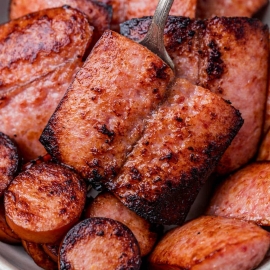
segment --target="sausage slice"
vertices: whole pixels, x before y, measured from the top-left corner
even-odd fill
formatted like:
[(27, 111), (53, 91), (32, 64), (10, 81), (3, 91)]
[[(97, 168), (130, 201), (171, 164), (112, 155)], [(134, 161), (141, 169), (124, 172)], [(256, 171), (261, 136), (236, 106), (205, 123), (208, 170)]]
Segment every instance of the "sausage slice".
[(37, 265), (46, 270), (58, 270), (57, 263), (53, 261), (43, 249), (41, 244), (30, 242), (23, 240), (22, 239), (22, 244), (25, 250), (34, 261)]
[(5, 210), (3, 201), (1, 201), (0, 204), (0, 241), (5, 243), (12, 244), (19, 244), (21, 243), (21, 239), (13, 232), (9, 226), (6, 221), (5, 214)]
[(124, 270), (133, 269), (133, 270), (140, 269), (141, 262), (140, 251), (137, 240), (132, 233), (126, 226), (119, 222), (108, 218), (100, 218), (96, 217), (87, 219), (81, 222), (71, 229), (65, 237), (60, 247), (59, 260), (59, 270), (70, 269), (78, 269), (82, 270), (93, 269), (101, 269), (105, 270), (114, 269), (120, 269)]
[(58, 263), (59, 247), (59, 245), (49, 244), (43, 244), (42, 246), (44, 251), (45, 251), (54, 262)]
[(256, 13), (263, 7), (268, 3), (268, 0), (252, 0), (248, 1), (236, 0), (226, 1), (228, 0), (198, 0), (197, 9), (197, 17), (201, 18), (202, 19), (209, 18), (214, 16), (223, 17), (221, 16), (230, 17), (251, 17)]
[[(164, 40), (166, 48), (169, 54), (172, 58), (175, 64), (176, 76), (187, 79), (193, 83), (201, 86), (219, 95), (226, 100), (230, 101), (234, 107), (240, 111), (244, 120), (243, 126), (228, 149), (223, 156), (216, 170), (218, 174), (227, 174), (239, 168), (251, 160), (257, 152), (258, 145), (261, 138), (265, 105), (266, 101), (269, 46), (269, 28), (260, 21), (256, 19), (234, 17), (230, 18), (220, 18), (216, 17), (208, 20), (192, 20), (188, 18), (176, 17), (170, 16), (166, 24)], [(137, 41), (143, 38), (147, 32), (151, 21), (150, 18), (129, 20), (121, 25), (121, 33), (128, 37)]]
[(214, 195), (207, 211), (207, 215), (213, 215), (236, 218), (254, 222), (260, 225), (270, 227), (270, 161), (263, 161), (261, 162), (256, 162), (249, 165), (233, 174), (229, 177), (219, 186)]
[(82, 60), (87, 49), (92, 39), (93, 31), (93, 27), (89, 25), (86, 15), (74, 9), (65, 7), (39, 11), (9, 22), (0, 26), (0, 46), (1, 50), (0, 59), (0, 131), (6, 134), (17, 143), (23, 158), (27, 161), (35, 158), (46, 153), (44, 147), (39, 143), (38, 139), (42, 131), (66, 90), (73, 79), (76, 73), (83, 63)]
[(244, 221), (219, 217), (214, 217), (204, 216), (189, 222), (181, 227), (178, 227), (170, 231), (163, 237), (149, 257), (150, 269), (157, 269), (161, 270), (174, 269), (200, 269), (204, 270), (213, 269), (236, 270), (243, 269), (252, 269), (256, 268), (265, 256), (270, 245), (270, 237), (269, 233), (258, 226), (254, 224)]
[(239, 130), (243, 122), (239, 112), (217, 95), (207, 90), (190, 83), (186, 80), (178, 79), (174, 85), (167, 100), (146, 122), (144, 134), (134, 147), (116, 180), (107, 182), (106, 185), (125, 205), (150, 222), (170, 225), (182, 223), (199, 191), (215, 167), (232, 140)]
[(112, 194), (108, 192), (104, 192), (99, 194), (88, 206), (85, 213), (85, 218), (96, 217), (101, 217), (110, 218), (121, 222), (129, 228), (132, 232), (136, 238), (139, 244), (142, 257), (148, 254), (152, 249), (157, 239), (157, 233), (151, 230), (151, 224), (144, 219), (139, 216), (134, 212), (130, 210), (120, 201)]
[(0, 197), (2, 197), (5, 190), (13, 179), (18, 170), (20, 160), (17, 147), (13, 141), (6, 135), (4, 133), (0, 132)]
[(111, 6), (102, 3), (98, 1), (93, 0), (49, 0), (51, 1), (43, 0), (10, 0), (10, 20), (16, 19), (27, 14), (46, 9), (59, 7), (62, 6), (67, 5), (79, 10), (86, 14), (89, 20), (89, 22), (94, 28), (94, 40), (96, 41), (102, 34), (105, 30), (110, 28), (110, 24), (112, 15), (112, 10)]
[(78, 175), (68, 168), (63, 166), (51, 163), (41, 163), (33, 166), (29, 169), (19, 174), (13, 181), (5, 193), (4, 199), (7, 223), (16, 234), (23, 239), (31, 242), (44, 243), (55, 243), (63, 238), (65, 234), (72, 226), (78, 222), (84, 206), (86, 197), (86, 189), (85, 184), (78, 176)]
[(127, 154), (131, 151), (132, 146), (141, 135), (144, 127), (144, 120), (157, 105), (162, 102), (168, 86), (173, 77), (173, 72), (161, 59), (144, 47), (112, 31), (106, 31), (94, 48), (82, 68), (77, 74), (75, 79), (49, 121), (42, 134), (40, 140), (50, 155), (59, 161), (69, 165), (79, 172), (85, 178), (95, 185), (99, 185), (108, 179), (116, 176), (124, 162)]

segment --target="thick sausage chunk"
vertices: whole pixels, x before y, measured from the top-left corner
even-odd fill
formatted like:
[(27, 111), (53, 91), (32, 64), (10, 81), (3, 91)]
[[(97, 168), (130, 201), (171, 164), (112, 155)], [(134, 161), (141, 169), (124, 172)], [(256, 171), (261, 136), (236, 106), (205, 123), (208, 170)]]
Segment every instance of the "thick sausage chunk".
[(3, 201), (0, 201), (0, 241), (5, 243), (12, 244), (17, 244), (21, 243), (21, 239), (13, 232), (7, 223), (5, 217), (5, 210)]
[(266, 161), (260, 162), (253, 163), (238, 171), (225, 180), (216, 191), (214, 196), (211, 201), (207, 214), (242, 219), (255, 222), (256, 224), (270, 227), (270, 161)]
[(22, 244), (25, 250), (28, 254), (33, 260), (37, 265), (46, 270), (58, 270), (57, 263), (53, 261), (43, 249), (42, 245), (37, 243), (30, 242), (23, 240), (22, 239)]
[[(269, 46), (269, 28), (256, 19), (242, 18), (215, 18), (203, 21), (199, 20), (192, 20), (188, 18), (169, 17), (165, 31), (165, 45), (175, 64), (176, 74), (178, 77), (185, 78), (196, 84), (208, 89), (216, 93), (226, 100), (230, 101), (234, 107), (240, 111), (244, 120), (244, 124), (234, 140), (222, 158), (216, 170), (220, 174), (227, 174), (237, 169), (245, 164), (253, 158), (257, 151), (258, 145), (262, 134), (264, 109), (266, 100)], [(150, 18), (143, 18), (139, 20), (135, 19), (121, 25), (121, 33), (137, 41), (143, 38), (148, 29), (150, 22)]]
[(106, 184), (107, 188), (114, 192), (125, 205), (150, 222), (165, 224), (181, 224), (185, 218), (200, 189), (217, 164), (222, 155), (239, 130), (242, 124), (242, 119), (239, 112), (217, 95), (205, 89), (191, 84), (186, 80), (178, 79), (172, 89), (169, 97), (163, 105), (148, 119), (144, 133), (128, 157), (117, 179)]
[(129, 228), (133, 233), (138, 241), (140, 247), (141, 257), (147, 255), (152, 249), (156, 241), (157, 237), (157, 233), (151, 230), (151, 224), (144, 219), (139, 216), (134, 212), (130, 210), (112, 194), (108, 192), (105, 192), (98, 195), (88, 206), (85, 213), (85, 218), (96, 217), (101, 217), (110, 218), (121, 222)]
[(102, 34), (105, 30), (110, 28), (110, 24), (112, 15), (112, 10), (111, 6), (109, 6), (98, 1), (86, 0), (12, 0), (10, 3), (10, 19), (15, 19), (27, 14), (38, 11), (46, 9), (58, 7), (68, 5), (72, 7), (81, 11), (87, 15), (89, 22), (94, 28), (94, 39), (97, 40)]
[(86, 197), (86, 188), (84, 182), (69, 168), (51, 163), (43, 163), (34, 166), (18, 175), (13, 181), (5, 193), (4, 199), (7, 223), (13, 229), (15, 233), (23, 239), (28, 241), (40, 243), (57, 243), (73, 225), (78, 222), (84, 206)]
[(239, 0), (198, 0), (197, 7), (197, 17), (198, 17), (202, 19), (209, 18), (215, 16), (216, 16), (223, 17), (221, 16), (230, 17), (250, 17), (260, 10), (260, 9), (268, 3), (268, 0), (251, 0), (247, 1)]
[[(100, 1), (113, 7), (112, 29), (117, 30), (119, 29), (119, 24), (127, 20), (134, 18), (139, 18), (145, 16), (153, 15), (158, 3), (158, 0), (127, 0), (129, 1), (123, 0), (100, 0)], [(184, 16), (194, 18), (196, 13), (197, 0), (175, 0), (169, 13), (172, 15)]]
[(144, 127), (144, 120), (157, 105), (163, 100), (167, 87), (173, 76), (173, 72), (161, 59), (144, 47), (112, 31), (106, 31), (94, 48), (82, 68), (77, 74), (75, 79), (52, 116), (42, 134), (40, 140), (52, 157), (74, 168), (93, 184), (97, 185), (110, 178), (114, 178), (123, 164), (127, 155), (131, 150), (132, 146), (140, 137)]
[(13, 179), (18, 170), (20, 160), (17, 147), (11, 139), (6, 135), (1, 132), (0, 133), (0, 196), (3, 196), (3, 194), (5, 190)]
[(78, 224), (72, 229), (68, 233), (65, 237), (60, 247), (59, 258), (59, 270), (69, 269), (72, 270), (78, 269), (82, 270), (93, 269), (111, 270), (116, 269), (126, 270), (131, 269), (135, 270), (140, 269), (141, 260), (140, 255), (140, 251), (137, 240), (132, 233), (126, 226), (119, 222), (108, 218), (100, 218), (96, 217), (87, 219)]
[(230, 219), (219, 217), (211, 217), (205, 216), (186, 223), (183, 227), (178, 227), (170, 231), (163, 237), (149, 257), (150, 269), (157, 269), (161, 270), (174, 269), (194, 269), (207, 270), (212, 269), (235, 270), (247, 270), (256, 268), (263, 259), (270, 245), (270, 234), (254, 224), (239, 220)]
[(25, 160), (30, 160), (46, 153), (45, 149), (38, 140), (41, 133), (75, 75), (82, 64), (82, 59), (92, 39), (93, 29), (89, 24), (85, 15), (78, 11), (67, 7), (40, 11), (9, 22), (0, 26), (0, 130), (8, 135), (17, 142), (19, 148)]

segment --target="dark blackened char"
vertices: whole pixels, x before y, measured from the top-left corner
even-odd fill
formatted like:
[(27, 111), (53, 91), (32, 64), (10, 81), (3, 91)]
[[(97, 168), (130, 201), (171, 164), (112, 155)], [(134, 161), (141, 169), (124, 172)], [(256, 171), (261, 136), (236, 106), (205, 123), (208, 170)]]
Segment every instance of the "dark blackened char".
[[(224, 155), (217, 169), (218, 174), (226, 174), (237, 169), (246, 163), (253, 157), (256, 152), (262, 131), (264, 107), (266, 99), (267, 78), (269, 46), (268, 35), (268, 27), (264, 25), (257, 19), (241, 18), (214, 18), (207, 20), (190, 20), (189, 18), (177, 17), (169, 17), (166, 26), (164, 34), (165, 45), (176, 66), (176, 75), (181, 78), (186, 78), (191, 82), (211, 90), (232, 103), (233, 106), (240, 111), (245, 123), (229, 148)], [(150, 18), (129, 20), (121, 25), (121, 33), (128, 37), (137, 41), (143, 38), (147, 31), (150, 23)]]
[(52, 260), (43, 249), (42, 245), (37, 243), (25, 241), (26, 240), (22, 240), (22, 244), (25, 250), (38, 266), (39, 266), (43, 269), (48, 270), (58, 270), (57, 263)]
[(40, 139), (48, 152), (52, 157), (74, 168), (93, 184), (99, 184), (108, 179), (115, 177), (125, 160), (126, 156), (131, 150), (133, 145), (141, 135), (144, 127), (144, 120), (151, 111), (163, 100), (167, 87), (173, 76), (172, 70), (159, 58), (144, 47), (112, 31), (106, 31), (93, 50), (82, 68), (77, 74), (74, 81), (66, 93), (60, 104), (48, 123)]
[(6, 215), (6, 219), (8, 224), (15, 233), (24, 240), (37, 243), (56, 243), (62, 239), (69, 229), (73, 227), (78, 222), (84, 207), (86, 196), (86, 187), (84, 181), (73, 171), (65, 166), (48, 162), (34, 165), (25, 171), (20, 173), (11, 183), (5, 193), (4, 200)]
[(62, 242), (59, 253), (59, 264), (58, 266), (60, 270), (83, 269), (101, 269), (105, 270), (116, 269), (128, 270), (131, 269), (136, 270), (140, 269), (141, 262), (139, 245), (136, 239), (128, 227), (117, 221), (108, 218), (94, 217), (82, 221), (69, 231)]
[(185, 218), (200, 189), (217, 164), (223, 154), (239, 130), (243, 122), (239, 112), (217, 95), (201, 87), (192, 85), (186, 80), (178, 78), (167, 101), (148, 119), (143, 136), (134, 147), (116, 180), (107, 183), (107, 187), (128, 207), (152, 223), (167, 224), (181, 224)]
[(222, 17), (220, 16), (229, 17), (251, 17), (257, 12), (264, 6), (268, 3), (268, 0), (252, 0), (248, 1), (236, 0), (198, 0), (197, 3), (197, 12), (196, 17), (204, 19), (205, 18), (210, 18), (214, 16), (217, 16)]
[(46, 9), (59, 7), (62, 6), (67, 5), (79, 10), (86, 14), (89, 20), (89, 22), (94, 28), (94, 41), (96, 41), (102, 34), (105, 30), (109, 29), (112, 17), (112, 7), (98, 1), (86, 0), (12, 0), (10, 3), (10, 19), (12, 20), (28, 14), (34, 12)]
[(0, 196), (3, 196), (3, 194), (6, 189), (15, 176), (19, 168), (20, 159), (17, 147), (15, 143), (6, 135), (4, 133), (0, 132), (0, 161), (1, 159), (0, 166)]
[(87, 49), (92, 39), (93, 31), (93, 27), (89, 25), (86, 15), (72, 8), (65, 7), (39, 11), (9, 22), (0, 26), (0, 130), (12, 138), (17, 144), (24, 159), (28, 161), (46, 153), (45, 149), (38, 140), (45, 126), (78, 70), (83, 64), (82, 60)]

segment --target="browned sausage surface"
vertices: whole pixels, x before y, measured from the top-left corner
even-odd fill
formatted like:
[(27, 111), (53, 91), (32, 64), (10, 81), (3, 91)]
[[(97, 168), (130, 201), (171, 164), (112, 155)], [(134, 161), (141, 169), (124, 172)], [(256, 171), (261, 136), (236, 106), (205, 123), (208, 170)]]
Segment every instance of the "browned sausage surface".
[[(119, 24), (127, 20), (134, 18), (139, 18), (145, 16), (153, 15), (158, 3), (158, 0), (127, 0), (129, 1), (123, 0), (100, 0), (100, 1), (113, 7), (112, 29), (117, 30), (119, 29)], [(183, 16), (194, 18), (196, 12), (197, 0), (175, 0), (173, 4), (171, 9), (170, 14), (174, 15)]]
[(8, 136), (1, 132), (0, 133), (0, 196), (2, 196), (5, 190), (13, 179), (19, 168), (20, 159), (17, 147), (14, 143)]
[[(268, 35), (269, 37), (268, 27), (262, 24), (259, 20), (246, 18), (215, 18), (203, 21), (190, 20), (189, 18), (173, 17), (169, 17), (165, 31), (165, 45), (176, 66), (176, 74), (178, 77), (185, 78), (196, 84), (200, 85), (218, 94), (225, 99), (230, 101), (234, 107), (240, 111), (244, 120), (244, 124), (240, 131), (224, 155), (217, 169), (218, 173), (225, 174), (235, 170), (249, 161), (255, 155), (261, 135), (262, 131), (264, 108), (266, 100), (268, 60), (269, 49)], [(132, 20), (121, 25), (121, 33), (137, 41), (141, 39), (147, 31), (150, 22), (149, 18), (137, 20)]]
[(22, 244), (25, 250), (38, 266), (39, 266), (43, 269), (48, 270), (58, 270), (57, 263), (53, 261), (43, 249), (41, 244), (39, 244), (22, 240)]
[(189, 222), (183, 226), (174, 229), (168, 232), (160, 241), (150, 256), (149, 260), (150, 264), (150, 269), (168, 270), (169, 269), (187, 269), (198, 270), (220, 269), (224, 270), (255, 269), (263, 259), (270, 245), (270, 237), (269, 233), (258, 226), (244, 221), (217, 217), (212, 217), (204, 216)]
[(123, 204), (112, 194), (108, 192), (105, 192), (98, 195), (87, 208), (85, 214), (85, 218), (96, 217), (104, 217), (113, 219), (123, 223), (130, 229), (136, 238), (140, 246), (141, 256), (147, 255), (152, 249), (157, 239), (157, 233), (151, 231), (151, 224), (145, 220), (129, 209)]
[(242, 119), (238, 111), (228, 104), (221, 98), (208, 90), (193, 85), (186, 80), (178, 79), (172, 89), (168, 99), (147, 121), (146, 127), (142, 137), (134, 147), (116, 180), (106, 183), (107, 188), (113, 191), (124, 204), (141, 216), (153, 223), (170, 224), (182, 224), (191, 206), (203, 184), (212, 172), (224, 152), (242, 125)]
[(31, 168), (21, 173), (14, 179), (5, 193), (4, 201), (5, 205), (7, 223), (14, 231), (19, 236), (23, 239), (28, 241), (40, 243), (55, 243), (60, 240), (71, 227), (78, 222), (84, 206), (86, 197), (86, 190), (84, 182), (71, 170), (66, 167), (50, 163), (42, 163), (31, 167)]
[(260, 10), (260, 9), (268, 3), (268, 0), (252, 0), (248, 1), (238, 0), (198, 0), (197, 7), (197, 17), (202, 18), (209, 18), (213, 16), (238, 17), (250, 17)]
[(136, 270), (140, 269), (141, 260), (140, 255), (140, 251), (137, 240), (132, 233), (126, 226), (119, 222), (108, 218), (100, 218), (90, 218), (83, 221), (78, 224), (72, 229), (68, 233), (61, 244), (59, 254), (59, 270), (75, 270), (100, 269), (105, 270), (118, 269), (127, 270), (131, 269)]
[(48, 244), (43, 244), (42, 246), (44, 251), (45, 251), (54, 262), (58, 263), (59, 246), (60, 245)]
[(0, 26), (0, 130), (8, 135), (17, 142), (25, 160), (29, 160), (46, 153), (43, 147), (39, 142), (38, 139), (44, 127), (82, 63), (82, 59), (88, 47), (92, 37), (92, 27), (88, 24), (87, 17), (79, 11), (66, 7), (40, 11), (5, 24)]
[(98, 1), (86, 0), (12, 0), (10, 3), (10, 19), (15, 19), (27, 14), (41, 10), (45, 9), (58, 7), (68, 5), (81, 11), (85, 13), (87, 16), (91, 25), (93, 25), (95, 29), (94, 31), (95, 39), (99, 38), (105, 30), (110, 28), (110, 24), (112, 15), (112, 11), (111, 7)]
[(17, 244), (21, 243), (21, 239), (11, 230), (6, 221), (5, 216), (5, 210), (3, 201), (1, 199), (0, 204), (0, 241), (5, 243), (12, 244)]
[(85, 178), (95, 185), (110, 178), (114, 178), (123, 164), (127, 155), (131, 150), (132, 146), (141, 135), (145, 124), (144, 120), (151, 111), (163, 100), (167, 87), (173, 76), (172, 70), (159, 58), (144, 47), (112, 31), (106, 31), (93, 50), (82, 68), (77, 74), (75, 79), (62, 100), (43, 132), (40, 140), (50, 155), (60, 161), (73, 167)]
[(238, 171), (225, 180), (216, 191), (214, 196), (211, 201), (207, 214), (242, 219), (255, 222), (259, 225), (270, 226), (270, 161), (266, 161), (262, 162), (253, 163)]

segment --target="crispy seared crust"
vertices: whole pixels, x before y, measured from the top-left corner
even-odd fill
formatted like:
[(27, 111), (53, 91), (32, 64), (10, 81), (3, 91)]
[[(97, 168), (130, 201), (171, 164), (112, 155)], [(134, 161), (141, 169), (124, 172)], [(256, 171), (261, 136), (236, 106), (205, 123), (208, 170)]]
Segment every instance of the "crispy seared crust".
[(5, 213), (4, 204), (2, 200), (1, 199), (0, 206), (0, 241), (5, 243), (12, 244), (19, 244), (21, 243), (21, 239), (11, 230), (6, 221), (5, 217)]
[(216, 217), (212, 217), (204, 216), (189, 222), (183, 226), (174, 229), (170, 231), (163, 237), (149, 257), (150, 269), (157, 269), (161, 270), (174, 269), (228, 269), (232, 270), (245, 269), (255, 269), (263, 259), (270, 245), (270, 237), (269, 233), (258, 226), (254, 224), (239, 220)]
[(0, 196), (2, 197), (5, 190), (13, 179), (18, 171), (20, 160), (17, 147), (14, 143), (8, 136), (1, 132), (0, 133)]
[[(119, 30), (119, 24), (127, 20), (134, 18), (139, 18), (145, 16), (153, 15), (158, 3), (158, 0), (127, 0), (129, 1), (123, 0), (100, 0), (100, 1), (113, 7), (112, 30)], [(170, 15), (187, 16), (185, 17), (195, 18), (196, 8), (197, 4), (197, 0), (175, 0), (170, 11)]]
[(112, 16), (112, 7), (98, 1), (93, 0), (11, 0), (10, 5), (10, 19), (12, 20), (20, 17), (27, 14), (45, 9), (58, 7), (66, 5), (70, 6), (79, 10), (86, 14), (89, 20), (89, 23), (95, 28), (94, 35), (95, 35), (94, 39), (97, 40), (102, 34), (105, 30), (110, 28), (110, 24)]
[[(114, 269), (121, 269), (125, 270), (132, 269), (136, 270), (140, 268), (141, 260), (140, 255), (140, 251), (137, 240), (132, 233), (126, 226), (119, 222), (111, 219), (98, 217), (87, 219), (81, 222), (71, 229), (65, 237), (60, 247), (59, 258), (59, 264), (58, 266), (60, 270), (83, 269), (101, 269), (105, 270)], [(76, 255), (80, 253), (80, 257)], [(84, 256), (84, 260), (80, 259)]]
[(43, 249), (41, 244), (39, 244), (22, 240), (22, 244), (25, 250), (34, 261), (37, 265), (46, 270), (58, 270), (57, 263), (53, 261)]
[(204, 19), (205, 18), (209, 18), (214, 16), (237, 17), (250, 17), (260, 10), (260, 9), (268, 3), (268, 0), (253, 0), (249, 1), (235, 0), (198, 0), (197, 5), (197, 12), (196, 17)]
[[(176, 74), (178, 77), (185, 78), (195, 84), (205, 87), (218, 94), (225, 99), (230, 101), (234, 107), (240, 111), (245, 122), (239, 133), (223, 157), (217, 170), (219, 174), (225, 174), (235, 170), (249, 161), (254, 155), (257, 149), (262, 130), (264, 107), (266, 96), (269, 47), (268, 35), (269, 37), (268, 27), (264, 25), (257, 19), (241, 18), (215, 18), (203, 21), (180, 17), (169, 17), (165, 30), (165, 45), (176, 66)], [(121, 25), (121, 33), (128, 37), (138, 41), (143, 38), (147, 31), (150, 23), (150, 18), (145, 18), (141, 19), (134, 19)]]
[(129, 209), (123, 204), (112, 194), (108, 192), (105, 192), (98, 195), (88, 206), (85, 213), (85, 218), (96, 217), (104, 217), (113, 219), (123, 223), (125, 225), (130, 229), (138, 241), (142, 257), (147, 255), (152, 249), (157, 239), (157, 233), (152, 231), (151, 230), (151, 224), (145, 220)]
[(151, 111), (163, 100), (167, 87), (173, 76), (172, 70), (159, 58), (144, 47), (112, 31), (106, 31), (91, 53), (82, 69), (77, 74), (75, 79), (42, 133), (40, 140), (48, 152), (53, 157), (74, 168), (93, 184), (99, 184), (109, 178), (114, 178), (124, 162), (127, 154), (131, 151), (132, 146), (141, 135), (144, 125), (144, 120)]
[(42, 246), (44, 251), (47, 253), (54, 262), (58, 263), (59, 246), (60, 245), (48, 244), (43, 244)]
[(84, 182), (72, 171), (69, 168), (51, 163), (41, 163), (33, 166), (24, 172), (20, 173), (13, 181), (5, 193), (4, 201), (5, 205), (7, 223), (14, 231), (19, 236), (23, 239), (28, 241), (40, 243), (55, 243), (62, 238), (65, 234), (79, 219), (83, 209), (86, 197), (86, 188)]
[(187, 80), (178, 79), (167, 101), (148, 119), (144, 133), (127, 159), (117, 179), (106, 184), (107, 188), (113, 191), (125, 205), (152, 223), (171, 224), (181, 224), (184, 220), (199, 191), (240, 128), (243, 122), (240, 113), (218, 96), (205, 89), (191, 84)]
[(240, 170), (233, 174), (224, 181), (216, 191), (207, 211), (207, 215), (212, 215), (236, 218), (254, 222), (259, 225), (270, 227), (270, 211), (269, 207), (270, 197), (270, 161), (266, 161), (260, 162), (253, 163)]
[(92, 37), (92, 28), (88, 23), (86, 16), (80, 12), (70, 8), (67, 7), (41, 11), (34, 13), (0, 26), (0, 46), (2, 52), (0, 58), (0, 130), (8, 135), (17, 142), (23, 157), (27, 161), (35, 158), (46, 153), (44, 147), (39, 143), (38, 139), (43, 129), (72, 80), (74, 76), (82, 64), (82, 59), (88, 47)]

